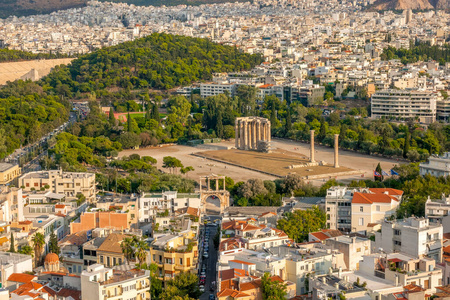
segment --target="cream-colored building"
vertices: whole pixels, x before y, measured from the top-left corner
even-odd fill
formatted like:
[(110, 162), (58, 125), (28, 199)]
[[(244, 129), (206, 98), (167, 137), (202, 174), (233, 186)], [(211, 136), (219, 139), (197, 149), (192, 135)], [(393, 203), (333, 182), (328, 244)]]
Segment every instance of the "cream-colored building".
[(382, 223), (385, 219), (395, 215), (397, 208), (400, 203), (403, 191), (388, 188), (382, 189), (374, 188), (364, 192), (354, 192), (351, 204), (351, 222), (352, 232), (367, 231), (369, 224)]
[(324, 243), (332, 249), (337, 250), (344, 255), (345, 268), (342, 269), (351, 270), (359, 270), (359, 263), (363, 260), (363, 256), (371, 254), (371, 241), (365, 238), (357, 237), (341, 236), (325, 240)]
[(100, 264), (93, 264), (95, 265), (88, 266), (86, 270), (81, 273), (81, 283), (82, 299), (87, 300), (128, 299), (143, 300), (150, 299), (150, 293), (149, 295), (150, 285), (149, 278), (150, 272), (147, 270), (138, 270), (134, 269), (126, 271), (119, 271), (107, 268)]
[(42, 188), (45, 190), (51, 191), (58, 194), (63, 194), (67, 197), (75, 197), (79, 194), (83, 194), (88, 202), (94, 202), (96, 196), (95, 175), (94, 173), (74, 172), (64, 172), (61, 170), (52, 170), (48, 171), (40, 171), (27, 173), (19, 178), (19, 185), (24, 191), (39, 190)]
[(23, 213), (24, 203), (22, 193), (22, 189), (17, 188), (6, 187), (0, 190), (0, 221), (8, 222), (8, 223), (12, 222), (16, 222), (23, 221), (24, 217)]
[(21, 175), (21, 169), (19, 165), (15, 165), (8, 163), (0, 163), (0, 185), (4, 185), (12, 182), (13, 180)]
[(164, 235), (159, 238), (155, 236), (155, 240), (150, 247), (150, 251), (151, 263), (154, 263), (158, 265), (158, 269), (157, 273), (159, 278), (164, 281), (168, 281), (174, 278), (178, 274), (188, 272), (195, 273), (197, 268), (198, 260), (198, 243), (193, 232), (189, 231), (178, 235)]

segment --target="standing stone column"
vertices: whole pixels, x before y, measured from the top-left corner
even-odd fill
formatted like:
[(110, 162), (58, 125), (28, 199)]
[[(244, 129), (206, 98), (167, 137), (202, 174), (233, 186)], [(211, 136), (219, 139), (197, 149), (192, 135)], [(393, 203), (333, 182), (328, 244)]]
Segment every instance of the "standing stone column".
[(269, 121), (267, 125), (268, 127), (268, 132), (267, 141), (270, 142), (271, 142), (271, 125)]
[(239, 122), (237, 119), (235, 122), (235, 148), (238, 149), (239, 147)]
[(334, 168), (339, 168), (338, 158), (338, 154), (339, 138), (339, 134), (335, 134), (334, 137)]
[(244, 149), (244, 121), (242, 120), (240, 120), (240, 144), (239, 149)]
[(217, 177), (215, 180), (215, 186), (217, 192), (219, 189), (219, 181)]
[(253, 123), (251, 120), (249, 123), (249, 149), (252, 150), (253, 148), (253, 140), (254, 136), (253, 127)]
[(253, 136), (252, 134), (253, 140), (253, 145), (252, 149), (255, 150), (257, 150), (257, 138), (256, 129), (257, 125), (255, 120), (253, 120), (252, 123), (252, 128)]
[(310, 145), (310, 162), (315, 162), (315, 157), (314, 140), (314, 132), (315, 132), (314, 130), (310, 130), (310, 142), (311, 140)]
[(249, 142), (249, 136), (248, 125), (248, 121), (245, 121), (244, 124), (244, 150), (248, 150)]
[(261, 134), (261, 138), (264, 142), (266, 140), (265, 135), (266, 137), (266, 132), (265, 127), (266, 123), (264, 121), (261, 125), (262, 132)]
[(211, 178), (207, 177), (207, 191), (210, 191), (210, 179)]

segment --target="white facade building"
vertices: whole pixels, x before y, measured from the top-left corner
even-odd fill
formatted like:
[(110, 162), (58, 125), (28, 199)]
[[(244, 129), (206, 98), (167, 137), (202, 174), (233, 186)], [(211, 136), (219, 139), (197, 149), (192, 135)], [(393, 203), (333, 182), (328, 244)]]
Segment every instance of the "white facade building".
[(436, 177), (444, 176), (445, 177), (450, 175), (450, 152), (446, 152), (441, 156), (431, 156), (428, 158), (428, 162), (420, 163), (419, 165), (420, 175), (425, 176), (423, 175), (429, 174)]
[(431, 123), (436, 120), (437, 104), (437, 95), (433, 92), (413, 90), (396, 90), (390, 89), (376, 92), (371, 98), (371, 109), (372, 117), (377, 119), (382, 117), (399, 119), (402, 120), (417, 119), (423, 123)]
[(381, 232), (375, 232), (375, 248), (377, 249), (381, 248), (385, 253), (399, 252), (420, 258), (427, 256), (435, 260), (439, 263), (442, 261), (443, 227), (441, 224), (430, 224), (428, 218), (421, 218), (411, 217), (406, 219), (397, 221), (386, 221), (382, 223)]
[(169, 213), (173, 213), (177, 210), (181, 208), (189, 207), (196, 208), (200, 208), (201, 204), (200, 194), (195, 193), (189, 194), (185, 194), (174, 191), (166, 191), (168, 192), (156, 193), (143, 193), (138, 200), (139, 204), (139, 222), (149, 222), (152, 217), (158, 213), (162, 213), (167, 210)]

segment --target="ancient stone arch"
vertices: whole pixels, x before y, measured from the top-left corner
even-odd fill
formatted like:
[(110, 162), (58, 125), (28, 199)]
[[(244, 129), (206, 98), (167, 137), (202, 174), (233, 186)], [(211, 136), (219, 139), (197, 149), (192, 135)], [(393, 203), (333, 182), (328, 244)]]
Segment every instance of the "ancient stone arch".
[[(230, 193), (226, 189), (225, 176), (209, 175), (211, 176), (206, 176), (200, 177), (200, 189), (201, 205), (203, 213), (207, 212), (206, 211), (206, 201), (210, 196), (215, 196), (219, 199), (220, 203), (220, 213), (222, 214), (225, 208), (229, 207), (230, 203)], [(215, 181), (215, 189), (211, 189), (211, 181)], [(219, 190), (219, 181), (223, 181), (223, 187)], [(206, 183), (206, 189), (203, 189), (203, 182)]]

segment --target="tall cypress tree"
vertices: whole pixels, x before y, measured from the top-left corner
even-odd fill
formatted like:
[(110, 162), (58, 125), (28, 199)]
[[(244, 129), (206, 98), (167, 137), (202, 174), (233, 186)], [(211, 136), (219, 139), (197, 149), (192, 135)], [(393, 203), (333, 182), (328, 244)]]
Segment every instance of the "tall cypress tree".
[(403, 150), (403, 157), (406, 158), (407, 158), (407, 153), (409, 152), (410, 146), (410, 141), (411, 137), (409, 132), (406, 133), (406, 134)]
[(109, 122), (111, 126), (114, 126), (116, 121), (114, 116), (114, 112), (113, 107), (110, 107), (109, 114)]
[(158, 125), (160, 124), (160, 116), (159, 112), (158, 107), (155, 103), (152, 107), (151, 118), (157, 121)]
[(15, 250), (15, 242), (14, 237), (12, 232), (11, 231), (10, 244), (10, 248), (9, 252), (13, 253), (17, 252)]
[(379, 162), (375, 170), (377, 173), (381, 175), (381, 176), (374, 177), (375, 181), (381, 181), (383, 180), (382, 169), (380, 164)]
[(223, 126), (222, 111), (219, 111), (217, 118), (216, 129), (216, 133), (218, 137), (222, 138), (223, 136)]
[(289, 132), (292, 128), (292, 123), (290, 110), (288, 107), (287, 112), (287, 113), (285, 121), (286, 121), (285, 128), (285, 136), (287, 136)]
[(132, 131), (132, 124), (131, 120), (130, 113), (128, 113), (127, 118), (127, 131), (130, 132)]

